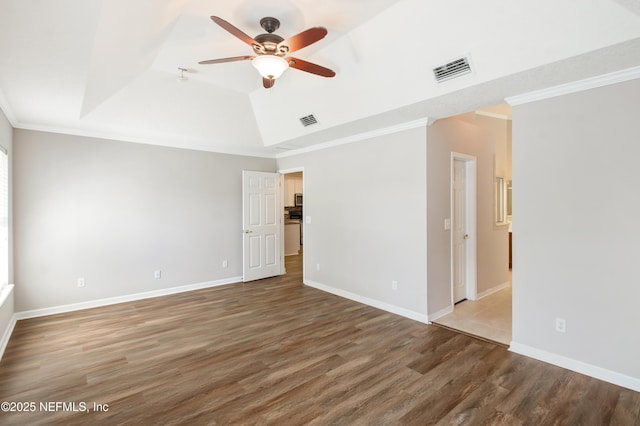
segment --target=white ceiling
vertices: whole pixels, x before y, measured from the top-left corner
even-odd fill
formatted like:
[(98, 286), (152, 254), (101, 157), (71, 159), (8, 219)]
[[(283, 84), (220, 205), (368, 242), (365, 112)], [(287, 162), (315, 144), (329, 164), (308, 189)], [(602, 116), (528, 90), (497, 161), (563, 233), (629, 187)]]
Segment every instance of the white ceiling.
[[(34, 129), (212, 151), (267, 156), (423, 118), (441, 118), (503, 102), (505, 97), (640, 65), (640, 6), (633, 0), (441, 1), (411, 0), (241, 0), (0, 0), (0, 105), (15, 128)], [(209, 20), (211, 14), (222, 17), (253, 37), (262, 32), (258, 19), (273, 15), (282, 22), (276, 33), (286, 38), (313, 26), (324, 26), (330, 32), (325, 39), (294, 54), (299, 57), (336, 70), (336, 78), (329, 79), (289, 69), (271, 90), (263, 89), (260, 77), (248, 61), (211, 65), (197, 65), (201, 60), (252, 54), (251, 48)], [(435, 83), (431, 69), (468, 53), (474, 73), (442, 83)], [(298, 118), (314, 113), (320, 124), (304, 128)], [(177, 82), (178, 67), (187, 68), (188, 82)]]

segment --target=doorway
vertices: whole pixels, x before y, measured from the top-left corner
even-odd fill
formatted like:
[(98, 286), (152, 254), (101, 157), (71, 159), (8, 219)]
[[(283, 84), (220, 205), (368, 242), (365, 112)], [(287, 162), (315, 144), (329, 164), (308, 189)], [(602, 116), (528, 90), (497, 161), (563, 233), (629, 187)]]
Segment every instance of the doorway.
[[(304, 210), (307, 201), (304, 188), (304, 170), (302, 167), (278, 171), (282, 177), (282, 207), (281, 211), (284, 227), (284, 252), (286, 273), (292, 272), (299, 273), (300, 268), (304, 272), (304, 244), (305, 240), (304, 223)], [(289, 271), (292, 267), (296, 271)]]
[[(511, 130), (511, 111), (509, 105), (493, 107), (454, 117), (447, 124), (448, 128), (456, 128), (463, 137), (443, 139), (449, 150), (462, 152), (476, 156), (478, 162), (471, 162), (476, 168), (477, 175), (475, 183), (469, 183), (468, 156), (451, 152), (450, 173), (450, 224), (445, 223), (445, 230), (450, 229), (450, 271), (451, 303), (434, 315), (433, 323), (508, 346), (511, 340), (512, 323), (510, 238), (511, 234)], [(469, 279), (468, 248), (476, 249), (476, 256), (471, 263), (473, 279)], [(465, 228), (470, 214), (477, 218), (477, 227), (470, 232)], [(468, 188), (477, 189), (476, 200), (469, 200)], [(468, 210), (469, 204), (477, 208), (473, 213)], [(496, 191), (498, 180), (503, 185)]]

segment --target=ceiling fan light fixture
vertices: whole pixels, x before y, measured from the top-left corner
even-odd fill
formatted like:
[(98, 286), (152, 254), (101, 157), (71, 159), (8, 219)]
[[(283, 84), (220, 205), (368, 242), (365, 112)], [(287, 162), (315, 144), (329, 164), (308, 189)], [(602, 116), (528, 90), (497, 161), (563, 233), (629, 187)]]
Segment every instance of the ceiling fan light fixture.
[(308, 46), (324, 38), (328, 34), (325, 27), (312, 27), (285, 40), (273, 32), (278, 29), (280, 23), (276, 18), (266, 17), (260, 20), (260, 24), (267, 33), (260, 34), (253, 38), (225, 20), (217, 16), (211, 16), (212, 21), (246, 44), (252, 47), (254, 55), (250, 56), (246, 55), (208, 60), (197, 62), (202, 65), (250, 60), (261, 75), (264, 88), (269, 89), (273, 87), (276, 81), (289, 67), (312, 74), (324, 77), (335, 77), (335, 71), (319, 65), (299, 59), (285, 56)]
[(283, 58), (279, 56), (268, 54), (255, 57), (252, 61), (253, 66), (256, 68), (263, 78), (276, 79), (280, 77), (289, 67), (289, 63)]

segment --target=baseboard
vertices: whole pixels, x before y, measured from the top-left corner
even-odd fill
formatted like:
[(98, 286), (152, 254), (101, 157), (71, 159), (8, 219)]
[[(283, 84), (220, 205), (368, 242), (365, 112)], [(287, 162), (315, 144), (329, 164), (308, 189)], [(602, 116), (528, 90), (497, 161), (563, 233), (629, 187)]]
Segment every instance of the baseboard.
[[(468, 299), (473, 301), (479, 300), (492, 294), (509, 287), (511, 284), (508, 280), (507, 282), (491, 288), (480, 293), (476, 295), (476, 299)], [(432, 322), (443, 316), (448, 314), (454, 311), (454, 306), (448, 306), (440, 310), (434, 313), (435, 314), (428, 315), (429, 322)]]
[(573, 371), (579, 373), (623, 387), (640, 392), (640, 379), (623, 374), (559, 355), (512, 341), (509, 350), (513, 352)]
[(424, 323), (429, 323), (426, 315), (403, 308), (383, 302), (363, 296), (332, 287), (309, 280), (304, 280), (304, 285), (351, 300), (392, 313), (417, 321)]
[(428, 319), (430, 323), (450, 313), (454, 312), (454, 307), (452, 306), (447, 306), (447, 307), (443, 309), (438, 311), (431, 315), (428, 315)]
[[(15, 287), (13, 284), (5, 285), (0, 292), (0, 308), (2, 315), (1, 317), (3, 326), (6, 324), (5, 330), (1, 330), (2, 334), (0, 341), (0, 359), (1, 359), (7, 346), (17, 320), (14, 311), (14, 307), (13, 292)], [(7, 306), (4, 305), (11, 296), (11, 299)]]
[(475, 300), (479, 300), (490, 295), (507, 288), (512, 284), (508, 281), (504, 283), (486, 290), (480, 293), (478, 293)]
[(45, 316), (110, 305), (175, 294), (224, 285), (241, 282), (243, 277), (232, 277), (224, 279), (213, 281), (163, 289), (146, 292), (89, 301), (47, 308), (19, 312), (14, 315), (18, 320)]
[(15, 326), (17, 321), (17, 315), (13, 314), (11, 320), (9, 324), (5, 330), (1, 340), (0, 341), (0, 359), (2, 359), (5, 350), (7, 346)]

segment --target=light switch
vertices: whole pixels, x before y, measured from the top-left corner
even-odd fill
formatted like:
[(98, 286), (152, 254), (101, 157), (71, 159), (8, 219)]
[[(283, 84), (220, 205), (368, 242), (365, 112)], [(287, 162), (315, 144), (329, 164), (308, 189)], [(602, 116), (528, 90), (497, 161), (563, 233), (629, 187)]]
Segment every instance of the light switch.
[(306, 216), (305, 218), (305, 222), (306, 224), (310, 224), (311, 222), (311, 216)]
[(449, 218), (445, 218), (444, 221), (444, 230), (450, 230), (451, 228), (451, 219)]

